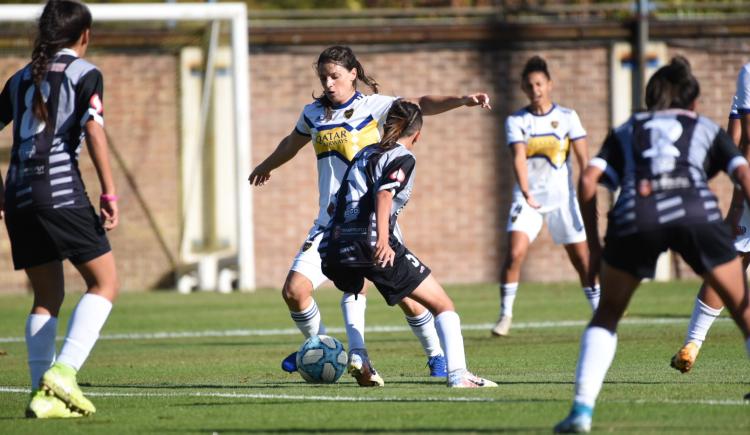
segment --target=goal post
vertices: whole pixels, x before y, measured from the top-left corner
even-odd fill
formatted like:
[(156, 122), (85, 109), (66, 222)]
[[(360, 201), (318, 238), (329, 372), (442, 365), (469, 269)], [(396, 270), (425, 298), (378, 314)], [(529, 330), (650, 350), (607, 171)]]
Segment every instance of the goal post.
[[(237, 174), (236, 201), (238, 288), (244, 291), (254, 290), (256, 281), (254, 250), (252, 191), (247, 184), (245, 176), (250, 173), (251, 151), (250, 92), (247, 9), (245, 3), (186, 3), (180, 4), (150, 3), (123, 3), (121, 4), (91, 4), (87, 5), (95, 22), (162, 21), (187, 21), (204, 22), (221, 21), (228, 22), (230, 26), (231, 64), (233, 79), (233, 97), (235, 169)], [(10, 5), (0, 5), (0, 22), (32, 22), (38, 19), (42, 9), (40, 5)]]

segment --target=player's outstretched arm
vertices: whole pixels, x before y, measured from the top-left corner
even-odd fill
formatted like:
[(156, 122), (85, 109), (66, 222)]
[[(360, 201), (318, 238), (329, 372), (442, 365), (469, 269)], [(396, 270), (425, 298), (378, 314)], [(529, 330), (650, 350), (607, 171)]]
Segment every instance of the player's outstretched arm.
[(304, 145), (310, 141), (310, 138), (293, 131), (279, 143), (276, 149), (261, 163), (253, 170), (248, 179), (251, 185), (262, 186), (270, 180), (272, 171), (292, 159)]
[(109, 161), (109, 157), (108, 144), (105, 131), (99, 123), (92, 119), (85, 123), (85, 133), (87, 140), (88, 150), (94, 164), (101, 187), (100, 210), (104, 228), (107, 230), (113, 230), (119, 223), (119, 212), (117, 204), (116, 190)]
[(585, 138), (580, 138), (572, 141), (573, 154), (574, 153), (578, 166), (580, 170), (578, 188), (579, 192), (582, 188), (581, 184), (583, 172), (587, 165), (589, 160), (588, 145)]
[(478, 106), (482, 108), (491, 109), (489, 96), (485, 93), (475, 93), (470, 95), (460, 96), (445, 96), (427, 95), (416, 98), (407, 98), (408, 101), (418, 104), (422, 111), (423, 115), (429, 116), (439, 114), (457, 108), (465, 106), (469, 107)]

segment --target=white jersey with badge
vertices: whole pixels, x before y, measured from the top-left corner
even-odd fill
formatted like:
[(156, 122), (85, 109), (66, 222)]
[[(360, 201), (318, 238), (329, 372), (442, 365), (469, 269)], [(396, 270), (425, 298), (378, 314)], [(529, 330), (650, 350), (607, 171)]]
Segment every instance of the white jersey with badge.
[(736, 85), (736, 91), (732, 101), (732, 105), (730, 109), (730, 118), (738, 118), (742, 115), (750, 113), (750, 63), (746, 63), (739, 73)]
[[(750, 62), (743, 66), (739, 73), (736, 85), (736, 91), (732, 101), (732, 105), (730, 111), (730, 118), (738, 119), (743, 115), (750, 114)], [(736, 230), (738, 233), (734, 241), (735, 247), (739, 252), (746, 253), (750, 252), (750, 211), (745, 201), (742, 214)]]
[(329, 223), (331, 210), (343, 176), (354, 156), (364, 147), (381, 141), (382, 129), (387, 113), (396, 97), (379, 95), (365, 95), (357, 92), (350, 100), (343, 104), (333, 107), (331, 119), (326, 119), (325, 108), (317, 101), (304, 107), (295, 128), (298, 134), (310, 137), (317, 157), (319, 196), (319, 213), (315, 223), (316, 227), (322, 229)]
[[(586, 133), (575, 110), (553, 104), (552, 109), (543, 115), (537, 115), (525, 108), (514, 113), (506, 119), (506, 136), (508, 147), (521, 142), (525, 145), (527, 161), (529, 192), (544, 210), (551, 210), (567, 204), (570, 192), (574, 192), (569, 154), (571, 142), (585, 137)], [(514, 201), (524, 200), (517, 183), (514, 189)]]

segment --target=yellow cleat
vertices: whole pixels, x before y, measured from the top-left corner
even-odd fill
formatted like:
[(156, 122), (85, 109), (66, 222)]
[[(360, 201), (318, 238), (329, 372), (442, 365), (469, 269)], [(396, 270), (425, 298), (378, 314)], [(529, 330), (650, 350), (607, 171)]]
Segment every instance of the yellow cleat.
[(672, 358), (670, 366), (683, 373), (686, 373), (690, 371), (696, 360), (700, 349), (696, 343), (692, 342), (687, 342)]
[(84, 415), (89, 415), (96, 412), (96, 408), (84, 395), (77, 383), (76, 376), (76, 371), (70, 367), (60, 363), (55, 363), (43, 376), (41, 382), (41, 386), (43, 390), (55, 396), (65, 403), (69, 408)]
[(83, 414), (71, 409), (61, 400), (53, 395), (48, 395), (44, 390), (38, 390), (31, 393), (31, 399), (26, 409), (25, 413), (27, 418), (49, 419), (56, 418), (78, 418), (83, 417)]

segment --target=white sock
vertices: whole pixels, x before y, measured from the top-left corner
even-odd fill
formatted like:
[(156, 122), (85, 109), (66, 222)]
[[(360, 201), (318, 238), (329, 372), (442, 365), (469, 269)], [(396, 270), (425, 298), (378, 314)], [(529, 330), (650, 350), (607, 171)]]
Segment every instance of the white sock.
[(715, 319), (721, 314), (723, 308), (715, 309), (706, 304), (697, 297), (688, 327), (687, 335), (684, 343), (693, 342), (700, 348), (705, 340), (708, 332)]
[(501, 296), (501, 306), (500, 317), (506, 316), (511, 317), (513, 316), (513, 307), (518, 287), (518, 281), (513, 283), (509, 283), (501, 284), (500, 292)]
[(362, 295), (356, 295), (352, 293), (344, 293), (341, 300), (341, 305), (348, 341), (348, 347), (350, 351), (357, 349), (357, 350), (366, 348), (364, 339), (366, 302), (366, 297)]
[(466, 364), (464, 347), (459, 315), (454, 311), (446, 311), (435, 317), (435, 325), (444, 350), (447, 364), (447, 369), (449, 373), (457, 370), (466, 370)]
[(598, 284), (593, 287), (583, 287), (583, 291), (591, 307), (592, 311), (596, 311), (598, 307), (600, 298), (600, 287)]
[(104, 297), (98, 295), (87, 293), (81, 299), (72, 314), (69, 324), (68, 332), (63, 344), (57, 361), (65, 364), (78, 371), (85, 362), (99, 337), (100, 332), (108, 317), (112, 308), (112, 303)]
[(39, 382), (44, 372), (50, 368), (55, 359), (55, 353), (56, 349), (55, 344), (57, 325), (57, 318), (49, 315), (35, 314), (30, 314), (27, 319), (25, 330), (26, 343), (28, 356), (28, 364), (30, 372), (32, 390), (39, 389)]
[(305, 338), (308, 338), (315, 335), (325, 334), (325, 330), (318, 307), (314, 299), (313, 299), (311, 304), (304, 310), (300, 312), (290, 312), (291, 317), (300, 331), (301, 331)]
[(414, 317), (405, 316), (408, 323), (414, 334), (420, 341), (427, 357), (431, 357), (443, 354), (443, 350), (440, 344), (440, 339), (438, 336), (433, 316), (429, 310), (425, 310), (423, 313)]
[(574, 402), (593, 408), (597, 397), (602, 387), (604, 379), (614, 357), (617, 345), (617, 334), (600, 327), (587, 327), (582, 337), (580, 353), (576, 372), (575, 395)]

